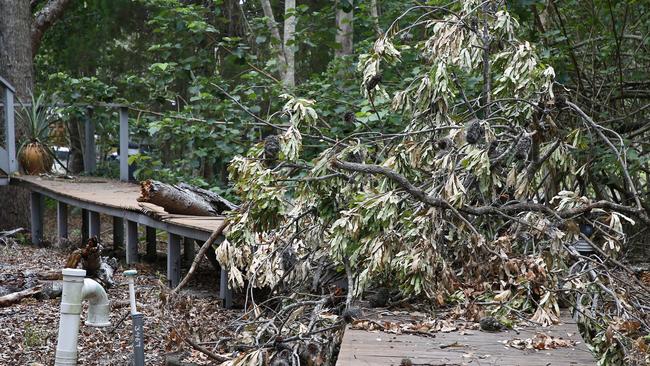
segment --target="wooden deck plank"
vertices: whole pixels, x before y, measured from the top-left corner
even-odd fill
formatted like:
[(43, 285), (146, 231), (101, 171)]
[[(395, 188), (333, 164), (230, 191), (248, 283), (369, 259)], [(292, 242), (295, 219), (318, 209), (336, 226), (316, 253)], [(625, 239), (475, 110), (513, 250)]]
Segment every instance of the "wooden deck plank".
[[(344, 335), (337, 363), (338, 366), (355, 366), (370, 365), (374, 366), (391, 365), (399, 366), (404, 358), (408, 358), (414, 365), (493, 365), (514, 366), (523, 365), (539, 366), (595, 365), (595, 360), (579, 335), (576, 324), (571, 318), (563, 317), (563, 323), (549, 327), (529, 327), (518, 330), (519, 334), (511, 330), (495, 333), (488, 333), (477, 330), (467, 331), (463, 334), (457, 331), (446, 333), (435, 333), (435, 338), (403, 334), (399, 335), (376, 331), (372, 332), (347, 328)], [(546, 350), (521, 350), (505, 346), (503, 342), (514, 338), (525, 339), (534, 337), (537, 332), (576, 341), (576, 346)], [(446, 347), (455, 343), (459, 347)]]

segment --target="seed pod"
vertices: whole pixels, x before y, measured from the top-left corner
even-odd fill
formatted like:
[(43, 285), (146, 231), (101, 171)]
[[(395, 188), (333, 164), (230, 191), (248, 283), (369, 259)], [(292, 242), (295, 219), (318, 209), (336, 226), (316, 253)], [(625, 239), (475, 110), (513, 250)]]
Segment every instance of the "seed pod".
[(441, 150), (446, 150), (450, 149), (453, 145), (453, 141), (449, 138), (443, 138), (435, 141), (435, 143), (438, 149)]
[(278, 156), (281, 149), (280, 146), (280, 141), (278, 135), (270, 135), (265, 139), (264, 146), (264, 156), (265, 160), (270, 161), (274, 161), (278, 159)]
[(489, 332), (497, 332), (505, 328), (502, 323), (497, 320), (496, 318), (492, 317), (487, 317), (480, 319), (479, 323), (481, 330)]
[(471, 144), (475, 144), (481, 139), (484, 134), (484, 129), (479, 120), (475, 118), (469, 125), (466, 132), (466, 139), (467, 143)]
[(369, 92), (373, 90), (382, 80), (383, 75), (380, 73), (378, 73), (371, 78), (370, 79), (366, 84), (366, 88)]
[(353, 124), (356, 120), (356, 117), (354, 112), (352, 111), (347, 111), (344, 115), (343, 119), (344, 119), (345, 122), (349, 124)]
[(345, 156), (345, 160), (355, 163), (363, 163), (365, 159), (364, 155), (363, 153), (359, 151), (360, 152), (348, 152)]
[(524, 136), (518, 141), (516, 146), (515, 147), (515, 158), (523, 160), (527, 159), (528, 156), (532, 145), (532, 140), (530, 136)]
[(295, 265), (297, 261), (297, 257), (295, 252), (292, 248), (288, 248), (282, 252), (281, 261), (282, 266), (285, 271), (290, 271)]

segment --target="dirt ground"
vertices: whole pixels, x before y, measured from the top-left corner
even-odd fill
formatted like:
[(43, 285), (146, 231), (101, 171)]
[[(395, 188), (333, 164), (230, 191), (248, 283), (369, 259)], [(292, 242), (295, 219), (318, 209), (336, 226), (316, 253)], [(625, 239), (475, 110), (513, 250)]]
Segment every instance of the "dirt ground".
[[(138, 305), (145, 318), (145, 365), (165, 365), (165, 354), (184, 349), (187, 355), (184, 360), (201, 365), (211, 364), (206, 356), (188, 347), (174, 333), (189, 337), (211, 351), (219, 353), (215, 346), (220, 338), (228, 336), (222, 328), (228, 321), (242, 314), (240, 310), (224, 310), (218, 297), (218, 273), (204, 260), (186, 291), (170, 300), (165, 282), (165, 270), (164, 257), (156, 263), (138, 264), (133, 267), (138, 270), (137, 285)], [(24, 299), (21, 303), (0, 309), (0, 365), (53, 365), (56, 350), (60, 297), (51, 300)], [(106, 328), (95, 328), (82, 325), (85, 318), (85, 308), (83, 312), (79, 338), (79, 365), (128, 365), (132, 353), (131, 321), (129, 316), (119, 327), (114, 327), (128, 311), (128, 287), (122, 271), (128, 269), (124, 263), (124, 258), (118, 258), (122, 261), (115, 277), (117, 286), (107, 291), (112, 305), (111, 326)], [(0, 279), (27, 273), (61, 269), (71, 249), (52, 246), (45, 248), (36, 248), (27, 244), (18, 242), (7, 246), (0, 245)], [(70, 218), (71, 241), (75, 243), (79, 241), (80, 218), (78, 213), (72, 212)], [(55, 230), (54, 215), (47, 211), (44, 231), (46, 238), (53, 244)], [(111, 245), (112, 241), (110, 218), (102, 217), (102, 241)], [(159, 256), (164, 255), (166, 235), (162, 232), (158, 239)], [(144, 253), (144, 242), (139, 253)], [(183, 276), (188, 271), (184, 267)]]

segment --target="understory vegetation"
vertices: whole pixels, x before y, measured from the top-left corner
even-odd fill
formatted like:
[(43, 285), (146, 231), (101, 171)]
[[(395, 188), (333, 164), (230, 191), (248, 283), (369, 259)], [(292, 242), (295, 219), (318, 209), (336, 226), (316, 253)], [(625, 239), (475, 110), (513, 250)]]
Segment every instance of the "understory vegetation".
[(116, 178), (119, 165), (109, 157), (117, 145), (118, 115), (103, 103), (127, 103), (133, 139), (140, 153), (130, 157), (138, 181), (151, 178), (171, 183), (184, 182), (216, 191), (238, 203), (239, 209), (226, 213), (226, 239), (214, 248), (219, 263), (229, 270), (229, 285), (245, 293), (245, 316), (230, 324), (232, 338), (219, 343), (219, 354), (239, 354), (218, 360), (230, 365), (328, 365), (336, 361), (336, 339), (345, 323), (358, 319), (359, 300), (380, 296), (382, 307), (417, 303), (432, 314), (445, 313), (446, 319), (476, 322), (491, 316), (510, 328), (523, 321), (545, 326), (559, 322), (560, 308), (570, 308), (600, 365), (644, 365), (650, 362), (650, 278), (648, 262), (650, 105), (650, 3), (629, 1), (522, 0), (394, 1), (263, 1), (92, 0), (75, 2), (45, 36), (35, 59), (36, 90), (59, 104), (60, 144), (71, 147), (70, 169), (76, 174), (72, 156), (80, 155), (84, 119), (90, 115), (97, 123), (100, 174)]

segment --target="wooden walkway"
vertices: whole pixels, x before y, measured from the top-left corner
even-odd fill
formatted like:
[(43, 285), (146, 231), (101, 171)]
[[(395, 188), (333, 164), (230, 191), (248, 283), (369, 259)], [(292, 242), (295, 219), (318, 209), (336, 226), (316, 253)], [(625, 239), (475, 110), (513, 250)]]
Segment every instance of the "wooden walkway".
[[(561, 324), (548, 327), (530, 327), (518, 329), (519, 334), (512, 330), (490, 333), (474, 330), (468, 331), (436, 332), (434, 337), (403, 334), (394, 334), (378, 331), (356, 330), (348, 327), (345, 332), (336, 366), (386, 366), (393, 365), (442, 366), (461, 365), (542, 366), (596, 365), (596, 362), (580, 336), (575, 322), (569, 317), (563, 317)], [(506, 346), (505, 342), (515, 339), (525, 340), (534, 337), (538, 332), (551, 336), (576, 341), (576, 346), (543, 350), (519, 349)], [(403, 359), (408, 359), (412, 363), (404, 363)]]
[[(181, 244), (184, 243), (186, 251), (194, 251), (194, 241), (204, 242), (223, 221), (223, 217), (205, 217), (169, 214), (161, 207), (147, 203), (141, 203), (136, 200), (140, 195), (140, 187), (136, 184), (95, 177), (80, 177), (72, 179), (32, 176), (15, 176), (11, 177), (11, 184), (24, 187), (31, 191), (31, 229), (33, 242), (39, 244), (43, 237), (43, 197), (47, 196), (57, 201), (57, 237), (61, 239), (68, 237), (68, 206), (78, 207), (82, 209), (82, 219), (87, 223), (88, 229), (84, 236), (99, 236), (101, 232), (99, 214), (113, 216), (113, 229), (114, 245), (122, 247), (126, 238), (126, 257), (127, 265), (139, 261), (138, 244), (138, 225), (145, 226), (147, 235), (147, 255), (155, 255), (155, 229), (168, 231), (167, 260), (167, 275), (169, 287), (174, 287), (179, 283), (181, 274), (180, 263)], [(231, 299), (226, 283), (227, 275), (226, 271), (221, 271), (221, 296), (229, 307)]]

